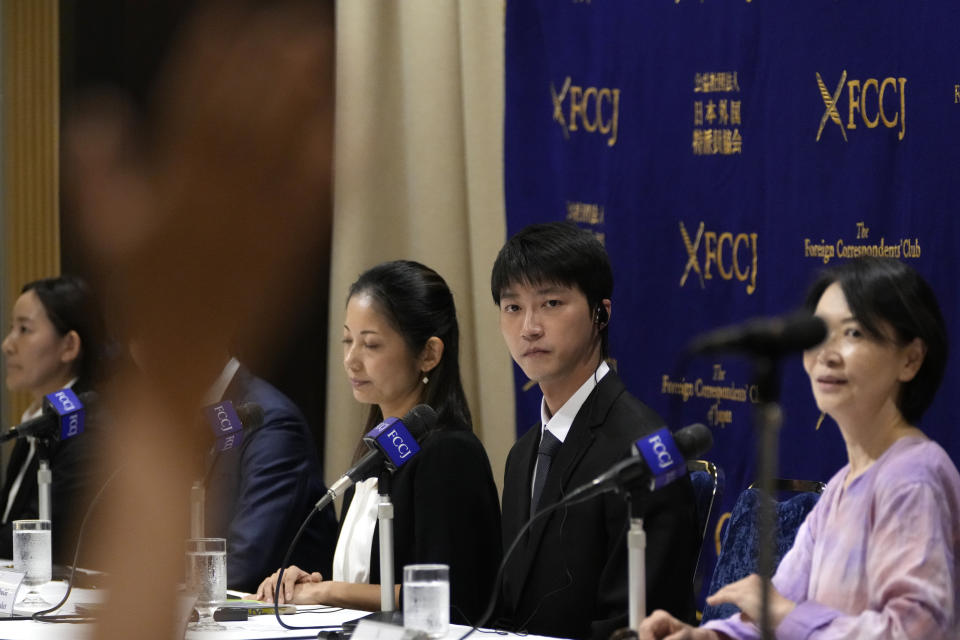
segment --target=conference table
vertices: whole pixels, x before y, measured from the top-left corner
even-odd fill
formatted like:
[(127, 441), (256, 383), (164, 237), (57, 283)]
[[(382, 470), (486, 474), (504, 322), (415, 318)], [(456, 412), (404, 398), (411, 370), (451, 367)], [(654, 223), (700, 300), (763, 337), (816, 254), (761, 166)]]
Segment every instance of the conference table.
[[(186, 631), (185, 640), (251, 640), (317, 638), (318, 628), (289, 630), (282, 627), (273, 615), (254, 615), (245, 621), (220, 622), (226, 629), (214, 631)], [(83, 640), (94, 637), (95, 622), (73, 623), (59, 623), (0, 617), (0, 640)], [(368, 612), (327, 607), (301, 606), (295, 614), (282, 615), (284, 622), (292, 626), (324, 626), (335, 628), (346, 622), (365, 616)], [(56, 614), (76, 614), (105, 601), (107, 593), (102, 589), (74, 588), (66, 604)], [(47, 601), (58, 602), (66, 591), (66, 582), (54, 581), (41, 588), (41, 594)], [(441, 640), (457, 640), (469, 630), (467, 626), (451, 625), (448, 634)], [(497, 638), (535, 640), (543, 636), (526, 635), (498, 632)], [(476, 633), (470, 638), (481, 638), (487, 634)], [(15, 614), (29, 613), (15, 607)]]

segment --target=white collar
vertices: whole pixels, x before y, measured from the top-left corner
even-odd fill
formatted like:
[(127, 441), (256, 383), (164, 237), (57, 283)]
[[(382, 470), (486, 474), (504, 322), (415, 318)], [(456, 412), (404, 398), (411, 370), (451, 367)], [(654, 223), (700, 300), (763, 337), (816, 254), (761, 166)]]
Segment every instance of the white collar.
[(204, 397), (203, 404), (206, 405), (217, 403), (222, 399), (229, 385), (239, 369), (240, 363), (235, 357), (231, 357), (220, 374), (207, 391)]
[(604, 360), (598, 367), (595, 373), (589, 377), (581, 386), (560, 408), (553, 416), (550, 416), (544, 397), (541, 402), (541, 422), (543, 430), (548, 430), (562, 442), (564, 441), (576, 416), (579, 412), (587, 398), (594, 389), (599, 381), (609, 372), (610, 367)]

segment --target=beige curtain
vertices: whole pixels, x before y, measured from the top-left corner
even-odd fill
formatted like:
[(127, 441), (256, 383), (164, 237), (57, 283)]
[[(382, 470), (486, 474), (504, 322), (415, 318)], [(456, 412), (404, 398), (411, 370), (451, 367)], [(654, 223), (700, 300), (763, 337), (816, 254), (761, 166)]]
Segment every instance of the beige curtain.
[(332, 247), (328, 401), (325, 469), (329, 483), (346, 469), (363, 425), (364, 408), (354, 401), (343, 372), (341, 338), (344, 296), (349, 285), (363, 269), (385, 260), (403, 258), (419, 260), (440, 272), (454, 291), (461, 328), (461, 369), (477, 433), (486, 446), (499, 487), (502, 482), (503, 464), (515, 433), (510, 357), (498, 332), (496, 311), (489, 292), (490, 268), (505, 237), (502, 168), (504, 2), (497, 0), (346, 0), (337, 4), (337, 77), (334, 222)]
[[(0, 123), (2, 178), (0, 190), (0, 270), (2, 274), (0, 308), (2, 329), (8, 330), (10, 314), (23, 284), (38, 278), (60, 274), (59, 178), (59, 72), (59, 3), (55, 0), (2, 0), (0, 15), (0, 68), (2, 105)], [(0, 383), (0, 406), (4, 407), (2, 421), (4, 426), (14, 426), (31, 400), (26, 393), (11, 393)], [(3, 450), (12, 450), (12, 443)]]

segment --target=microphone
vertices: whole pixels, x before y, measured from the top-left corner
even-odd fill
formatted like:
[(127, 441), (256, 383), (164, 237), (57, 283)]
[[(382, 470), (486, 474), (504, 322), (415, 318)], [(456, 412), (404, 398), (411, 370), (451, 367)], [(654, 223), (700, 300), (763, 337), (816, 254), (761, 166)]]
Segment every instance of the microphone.
[(375, 469), (384, 463), (392, 471), (401, 467), (420, 451), (419, 442), (433, 429), (437, 420), (436, 412), (426, 404), (414, 406), (402, 419), (391, 417), (387, 418), (364, 436), (363, 440), (371, 450), (350, 469), (329, 487), (327, 493), (315, 504), (315, 510), (319, 511), (341, 495), (358, 481), (369, 475)]
[(713, 330), (696, 336), (687, 346), (687, 352), (691, 354), (702, 354), (726, 351), (737, 351), (757, 355), (779, 356), (790, 352), (804, 350), (818, 345), (826, 336), (826, 327), (823, 320), (804, 311), (778, 317), (752, 319), (742, 323)]
[(401, 419), (391, 417), (386, 419), (366, 434), (363, 440), (372, 450), (331, 486), (306, 517), (290, 544), (281, 563), (274, 595), (274, 614), (280, 626), (290, 629), (302, 629), (311, 627), (297, 627), (288, 625), (280, 618), (279, 593), (283, 581), (284, 567), (288, 566), (292, 552), (313, 517), (343, 493), (358, 480), (366, 476), (374, 469), (384, 463), (392, 471), (402, 466), (420, 451), (419, 443), (427, 437), (436, 424), (437, 418), (435, 411), (427, 405), (422, 404), (414, 407)]
[(203, 408), (203, 412), (216, 440), (213, 449), (219, 452), (226, 451), (241, 445), (245, 437), (262, 426), (264, 418), (263, 408), (259, 404), (252, 402), (244, 402), (235, 407), (231, 401), (226, 400)]
[(26, 421), (0, 435), (0, 443), (16, 438), (29, 436), (56, 441), (65, 440), (84, 432), (85, 407), (94, 404), (97, 400), (97, 394), (92, 391), (83, 392), (78, 395), (67, 387), (45, 396), (41, 415)]
[(576, 496), (599, 493), (613, 488), (628, 487), (645, 480), (647, 491), (653, 491), (661, 488), (687, 474), (686, 460), (700, 455), (711, 448), (714, 439), (709, 428), (699, 422), (678, 430), (673, 436), (666, 427), (660, 429), (649, 435), (637, 440), (631, 448), (633, 455), (616, 463), (603, 473), (591, 481), (577, 488), (567, 496), (566, 500), (571, 500)]
[(202, 411), (214, 436), (215, 440), (206, 457), (205, 471), (201, 479), (195, 480), (191, 488), (190, 497), (190, 505), (191, 537), (204, 537), (204, 525), (206, 496), (205, 492), (214, 468), (221, 454), (236, 447), (240, 447), (245, 437), (262, 427), (264, 417), (263, 407), (253, 402), (245, 402), (234, 407), (232, 401), (226, 400), (204, 407)]
[(686, 473), (685, 459), (700, 455), (712, 446), (713, 440), (711, 430), (702, 424), (696, 423), (680, 429), (672, 437), (666, 426), (636, 441), (631, 447), (632, 456), (618, 462), (605, 472), (589, 482), (578, 487), (556, 502), (536, 512), (520, 529), (503, 554), (494, 582), (494, 588), (485, 611), (473, 629), (481, 628), (493, 614), (504, 570), (508, 560), (534, 522), (554, 511), (572, 503), (588, 500), (604, 492), (635, 484), (640, 479), (648, 478), (648, 489), (652, 491), (668, 484)]

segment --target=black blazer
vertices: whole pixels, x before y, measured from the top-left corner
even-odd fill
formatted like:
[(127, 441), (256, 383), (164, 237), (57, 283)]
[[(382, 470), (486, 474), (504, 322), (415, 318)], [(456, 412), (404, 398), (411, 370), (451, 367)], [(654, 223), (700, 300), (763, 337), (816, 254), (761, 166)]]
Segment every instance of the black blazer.
[[(300, 410), (280, 391), (241, 366), (223, 396), (235, 403), (255, 402), (265, 410), (263, 424), (257, 431), (246, 435), (240, 447), (223, 452), (213, 458), (206, 490), (205, 522), (207, 536), (227, 538), (227, 575), (230, 588), (248, 592), (255, 591), (260, 582), (279, 567), (286, 551), (298, 529), (315, 504), (326, 492), (322, 477), (322, 468), (312, 435)], [(336, 519), (331, 507), (313, 516), (291, 557), (291, 563), (329, 575), (337, 531)]]
[[(534, 524), (507, 562), (501, 593), (501, 624), (534, 634), (578, 638), (607, 638), (612, 631), (628, 624), (628, 583), (626, 533), (629, 527), (627, 502), (620, 496), (607, 494), (585, 502), (562, 508)], [(560, 501), (562, 496), (609, 469), (612, 464), (628, 456), (632, 442), (664, 425), (659, 415), (628, 393), (617, 374), (610, 370), (585, 401), (551, 467), (541, 497), (540, 509)], [(687, 621), (693, 613), (692, 582), (699, 540), (693, 491), (689, 479), (685, 477), (656, 492), (640, 497), (634, 505), (633, 516), (642, 516), (647, 537), (646, 570), (647, 611), (662, 608)], [(539, 426), (526, 432), (511, 449), (506, 465), (503, 498), (503, 546), (507, 549), (529, 517), (532, 473), (541, 432)]]
[[(493, 593), (495, 573), (501, 558), (499, 501), (488, 457), (479, 439), (469, 430), (440, 429), (431, 433), (421, 445), (421, 451), (394, 474), (391, 495), (394, 506), (394, 572), (397, 583), (402, 583), (402, 566), (415, 563), (443, 563), (450, 565), (450, 582), (451, 622), (475, 623)], [(379, 536), (375, 533), (371, 555), (371, 583), (379, 583)], [(352, 488), (345, 497), (343, 513), (348, 509), (353, 496)]]
[[(66, 440), (52, 443), (47, 451), (52, 474), (51, 495), (52, 545), (54, 564), (72, 564), (80, 524), (92, 497), (107, 478), (102, 462), (96, 459), (104, 437), (102, 422), (97, 422), (95, 412), (86, 412), (84, 432)], [(37, 472), (42, 451), (38, 448), (26, 471), (6, 523), (0, 526), (0, 557), (12, 558), (12, 521), (19, 519), (34, 519), (38, 517), (38, 493)], [(29, 451), (28, 439), (22, 438), (17, 440), (8, 463), (0, 496), (0, 517), (6, 508), (10, 489)], [(91, 389), (79, 379), (71, 389), (78, 394)]]

